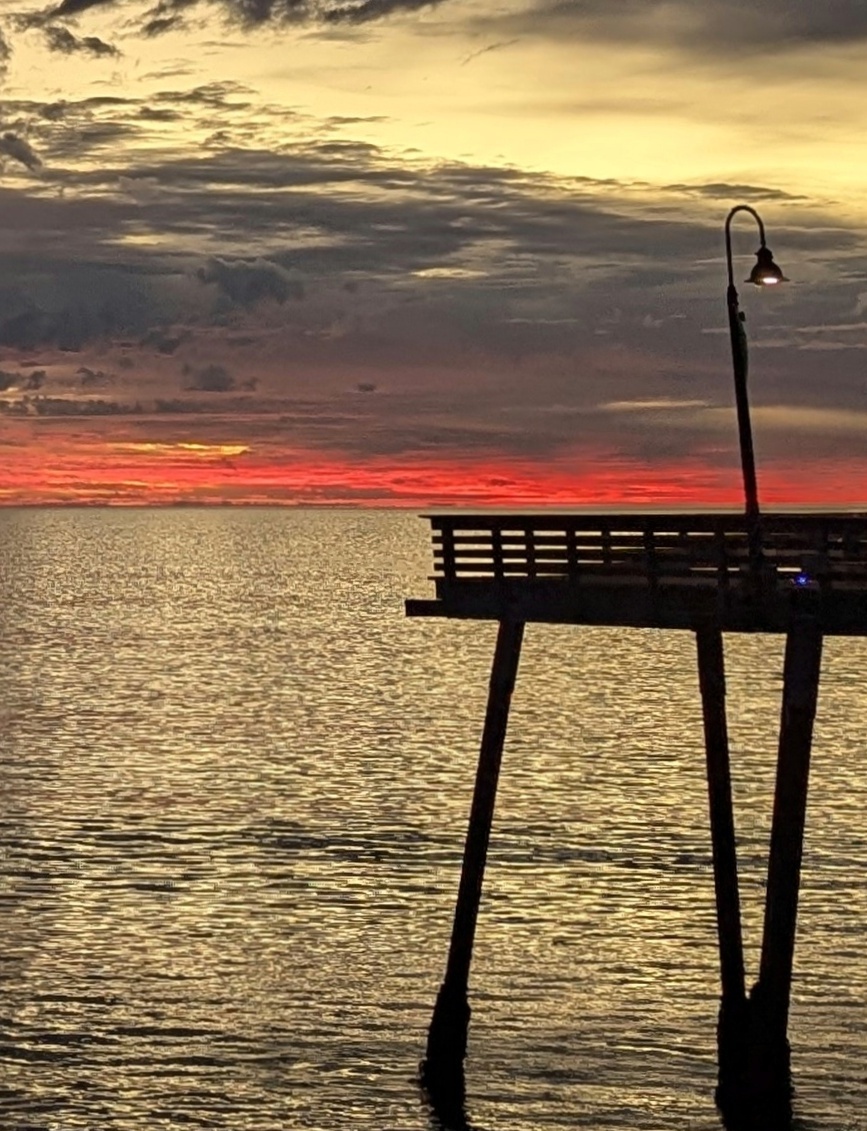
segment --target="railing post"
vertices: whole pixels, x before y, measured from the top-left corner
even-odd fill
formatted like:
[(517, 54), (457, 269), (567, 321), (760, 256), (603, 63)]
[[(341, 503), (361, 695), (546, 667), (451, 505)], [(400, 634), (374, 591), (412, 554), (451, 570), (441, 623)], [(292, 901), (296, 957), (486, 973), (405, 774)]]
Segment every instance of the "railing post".
[(571, 582), (577, 581), (579, 572), (577, 544), (577, 534), (574, 522), (567, 525), (566, 532), (566, 547), (568, 576)]
[(654, 532), (650, 526), (645, 524), (643, 535), (643, 542), (645, 554), (645, 562), (648, 579), (651, 590), (656, 590), (658, 586), (659, 574)]
[(492, 557), (494, 577), (499, 580), (503, 579), (504, 575), (504, 567), (502, 537), (502, 529), (499, 524), (494, 524), (491, 531), (492, 553)]
[(726, 547), (725, 529), (721, 522), (717, 522), (714, 531), (714, 539), (716, 554), (716, 561), (718, 576), (718, 585), (720, 589), (727, 589), (730, 581), (729, 574), (729, 565)]
[(603, 566), (611, 569), (612, 563), (612, 554), (611, 531), (610, 526), (606, 524), (601, 527), (600, 533), (602, 557)]
[(535, 532), (532, 526), (527, 525), (523, 528), (526, 569), (527, 578), (535, 578), (536, 574)]
[(453, 582), (456, 578), (456, 572), (455, 539), (453, 522), (449, 519), (439, 519), (442, 538), (443, 571), (445, 579)]

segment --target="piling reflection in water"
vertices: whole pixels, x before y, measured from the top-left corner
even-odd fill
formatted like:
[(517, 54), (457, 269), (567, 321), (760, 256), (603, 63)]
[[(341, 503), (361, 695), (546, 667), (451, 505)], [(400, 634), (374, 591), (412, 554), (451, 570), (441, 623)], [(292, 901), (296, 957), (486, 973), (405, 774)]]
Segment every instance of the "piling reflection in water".
[[(414, 1079), (448, 942), (495, 633), (491, 626), (420, 625), (403, 620), (401, 599), (420, 588), (429, 569), (426, 527), (411, 516), (272, 512), (47, 512), (0, 512), (0, 791), (1, 922), (0, 1126), (23, 1131), (152, 1131), (197, 1124), (241, 1130), (431, 1128)], [(466, 1116), (476, 1131), (716, 1128), (714, 1012), (718, 973), (700, 711), (693, 641), (670, 634), (564, 630), (528, 631), (510, 722), (473, 963)], [(797, 1115), (827, 1131), (848, 1131), (867, 1101), (862, 1065), (867, 1036), (862, 938), (867, 904), (862, 879), (867, 861), (864, 648), (827, 642), (811, 786), (792, 1016)], [(782, 671), (780, 642), (757, 638), (727, 644), (729, 695), (742, 709), (729, 719), (748, 975), (756, 978)]]

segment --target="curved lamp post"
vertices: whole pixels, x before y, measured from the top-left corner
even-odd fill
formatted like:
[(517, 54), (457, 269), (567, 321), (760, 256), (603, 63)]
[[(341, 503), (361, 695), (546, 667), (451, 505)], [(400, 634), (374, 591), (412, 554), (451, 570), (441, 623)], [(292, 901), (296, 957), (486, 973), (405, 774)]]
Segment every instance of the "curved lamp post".
[(731, 222), (739, 212), (747, 212), (754, 218), (759, 228), (760, 246), (756, 254), (757, 260), (746, 282), (759, 286), (775, 285), (787, 281), (766, 244), (764, 225), (758, 213), (749, 205), (736, 205), (728, 214), (725, 221), (725, 240), (728, 276), (727, 303), (733, 365), (741, 461), (742, 467), (749, 545), (750, 566), (755, 570), (760, 568), (762, 560), (760, 518), (755, 463), (747, 389), (748, 351), (745, 329), (745, 315), (740, 311), (737, 291), (734, 282), (731, 237)]

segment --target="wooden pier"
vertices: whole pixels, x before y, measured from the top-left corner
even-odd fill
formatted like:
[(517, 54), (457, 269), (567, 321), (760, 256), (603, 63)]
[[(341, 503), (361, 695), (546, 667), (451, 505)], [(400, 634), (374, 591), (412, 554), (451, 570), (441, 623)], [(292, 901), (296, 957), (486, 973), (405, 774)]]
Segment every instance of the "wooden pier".
[[(429, 1096), (446, 1125), (460, 1125), (463, 1118), (465, 1058), (469, 1020), (468, 981), (501, 760), (525, 626), (528, 622), (687, 630), (695, 634), (704, 726), (710, 827), (720, 960), (721, 1000), (717, 1028), (719, 1063), (717, 1102), (730, 1128), (788, 1128), (792, 1113), (787, 1030), (813, 724), (816, 709), (824, 635), (867, 635), (867, 516), (848, 514), (764, 514), (758, 529), (741, 514), (644, 514), (440, 515), (432, 517), (435, 597), (406, 601), (407, 615), (497, 620), (499, 627), (446, 973), (436, 1001), (421, 1072)], [(746, 992), (726, 716), (723, 634), (727, 632), (785, 633), (786, 645), (777, 766), (759, 980)]]

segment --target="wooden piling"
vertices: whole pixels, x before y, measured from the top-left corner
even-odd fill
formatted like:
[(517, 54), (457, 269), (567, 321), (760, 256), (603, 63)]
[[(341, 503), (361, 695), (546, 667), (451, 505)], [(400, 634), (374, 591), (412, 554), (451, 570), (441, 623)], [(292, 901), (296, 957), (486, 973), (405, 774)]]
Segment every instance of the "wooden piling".
[(744, 1069), (744, 1031), (747, 1009), (738, 875), (725, 698), (724, 650), (722, 632), (716, 623), (706, 623), (696, 628), (699, 680), (703, 714), (709, 811), (721, 981), (721, 997), (717, 1028), (718, 1070), (717, 1103), (725, 1113), (736, 1107), (743, 1089)]
[(736, 1014), (730, 1029), (731, 1055), (725, 1080), (721, 1049), (719, 1101), (728, 1127), (741, 1131), (790, 1131), (792, 1116), (792, 1093), (789, 1046), (787, 1032), (812, 735), (820, 672), (822, 633), (819, 620), (804, 609), (806, 601), (798, 600), (787, 635), (784, 668), (784, 682), (759, 981), (753, 988), (744, 1011)]
[(725, 699), (724, 655), (722, 633), (716, 625), (708, 624), (698, 628), (696, 632), (700, 688), (703, 712), (709, 809), (723, 1004), (745, 1000), (745, 980), (738, 878)]
[(453, 1123), (462, 1113), (465, 1093), (463, 1064), (466, 1053), (470, 1015), (468, 984), (477, 919), (511, 699), (516, 679), (524, 630), (523, 621), (500, 620), (491, 674), (488, 700), (445, 977), (439, 992), (429, 1028), (425, 1058), (420, 1067), (421, 1079), (435, 1107)]
[(756, 1019), (762, 1031), (762, 1043), (775, 1046), (788, 1067), (787, 1025), (789, 1009), (813, 727), (817, 704), (823, 638), (819, 621), (815, 616), (801, 613), (794, 616), (787, 637), (784, 667), (784, 683), (763, 934), (759, 980), (750, 997)]

